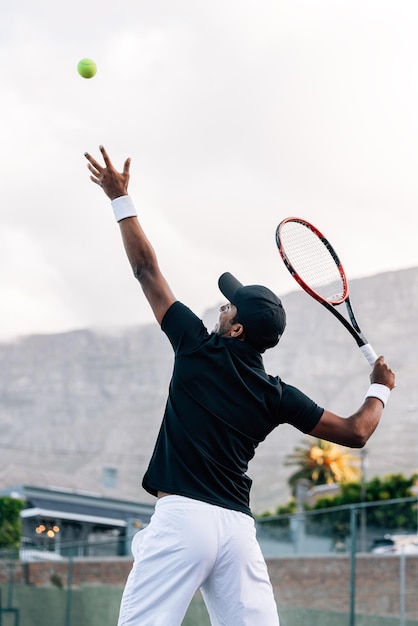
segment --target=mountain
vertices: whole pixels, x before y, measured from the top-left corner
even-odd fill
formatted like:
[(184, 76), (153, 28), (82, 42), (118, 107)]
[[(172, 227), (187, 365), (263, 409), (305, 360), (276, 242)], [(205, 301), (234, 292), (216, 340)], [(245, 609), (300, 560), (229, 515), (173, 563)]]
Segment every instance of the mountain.
[[(20, 484), (56, 487), (148, 502), (154, 501), (140, 486), (160, 424), (172, 367), (172, 351), (169, 342), (155, 323), (116, 331), (79, 330), (61, 334), (27, 336), (0, 346), (0, 489)], [(418, 469), (418, 329), (418, 267), (350, 281), (351, 299), (359, 323), (378, 354), (384, 354), (397, 375), (397, 385), (384, 412), (382, 422), (366, 447), (366, 477), (400, 472), (408, 476)], [(299, 289), (282, 297), (287, 313), (287, 328), (278, 346), (265, 354), (264, 361), (269, 372), (300, 388), (323, 407), (346, 416), (360, 406), (369, 384), (369, 366), (350, 335), (332, 315)], [(284, 459), (306, 436), (285, 424), (275, 430), (259, 447), (248, 473), (253, 478), (252, 507), (257, 514), (286, 502), (288, 497), (287, 477), (294, 469), (282, 466)], [(204, 320), (211, 329), (218, 312), (214, 309), (205, 313)]]

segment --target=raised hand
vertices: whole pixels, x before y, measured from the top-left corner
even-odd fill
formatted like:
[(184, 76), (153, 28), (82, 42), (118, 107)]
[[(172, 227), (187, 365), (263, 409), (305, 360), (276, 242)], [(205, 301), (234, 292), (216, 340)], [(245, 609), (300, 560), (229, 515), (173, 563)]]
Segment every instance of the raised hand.
[(102, 188), (107, 196), (112, 200), (121, 196), (128, 195), (128, 187), (130, 175), (130, 166), (131, 158), (126, 158), (122, 172), (118, 172), (113, 165), (108, 154), (103, 146), (99, 147), (105, 166), (101, 166), (87, 151), (84, 155), (88, 161), (88, 168), (91, 173), (90, 179)]

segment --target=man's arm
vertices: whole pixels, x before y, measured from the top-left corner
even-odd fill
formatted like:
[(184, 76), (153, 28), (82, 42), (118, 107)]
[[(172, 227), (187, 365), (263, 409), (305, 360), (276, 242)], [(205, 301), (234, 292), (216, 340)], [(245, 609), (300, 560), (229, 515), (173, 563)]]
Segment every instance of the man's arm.
[(100, 165), (90, 154), (85, 153), (91, 175), (90, 177), (93, 182), (101, 187), (112, 202), (116, 214), (115, 205), (128, 207), (122, 215), (129, 213), (130, 217), (121, 217), (119, 224), (125, 250), (135, 276), (138, 280), (158, 322), (160, 323), (169, 307), (174, 303), (176, 299), (167, 282), (160, 270), (155, 252), (136, 217), (136, 212), (128, 196), (128, 188), (130, 173), (130, 159), (126, 159), (122, 172), (117, 172), (104, 148), (100, 145), (100, 150), (104, 160), (104, 166)]
[[(353, 414), (345, 419), (329, 411), (325, 410), (319, 422), (309, 434), (318, 438), (349, 447), (360, 448), (364, 446), (378, 425), (384, 408), (384, 402), (373, 394), (379, 395), (379, 389), (371, 386), (366, 398), (360, 408)], [(372, 384), (384, 385), (390, 392), (395, 386), (395, 375), (385, 362), (384, 357), (380, 356), (373, 367), (370, 378)], [(383, 395), (385, 395), (385, 389), (383, 389)]]

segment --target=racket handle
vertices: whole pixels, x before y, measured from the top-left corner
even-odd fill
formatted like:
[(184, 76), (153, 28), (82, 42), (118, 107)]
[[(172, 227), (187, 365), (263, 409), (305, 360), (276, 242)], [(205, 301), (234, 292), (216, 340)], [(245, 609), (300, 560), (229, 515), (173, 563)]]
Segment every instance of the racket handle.
[(360, 347), (360, 349), (364, 355), (371, 367), (374, 365), (378, 357), (371, 345), (368, 343)]

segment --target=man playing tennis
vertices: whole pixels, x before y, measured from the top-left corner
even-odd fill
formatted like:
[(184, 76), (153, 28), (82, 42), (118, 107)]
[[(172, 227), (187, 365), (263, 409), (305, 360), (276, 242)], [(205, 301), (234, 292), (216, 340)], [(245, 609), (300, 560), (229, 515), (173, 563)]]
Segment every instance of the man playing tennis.
[(160, 270), (154, 250), (141, 227), (128, 191), (131, 159), (126, 159), (122, 173), (115, 170), (105, 149), (100, 147), (104, 165), (86, 153), (92, 181), (102, 188), (111, 201), (129, 261), (158, 322), (172, 344), (175, 360), (164, 416), (152, 456), (142, 486), (157, 498), (155, 511), (148, 527), (135, 535), (132, 542), (134, 563), (123, 594), (118, 626), (180, 626), (195, 591), (201, 590), (213, 626), (279, 626), (279, 618), (265, 562), (255, 536), (255, 528), (249, 505), (251, 481), (245, 473), (257, 446), (279, 423), (289, 423), (301, 431), (346, 446), (362, 448), (378, 425), (384, 404), (395, 383), (394, 374), (381, 356), (371, 371), (371, 385), (363, 403), (355, 413), (345, 418), (323, 409), (296, 388), (265, 373), (261, 353), (277, 344), (285, 327), (285, 313), (278, 297), (267, 288), (259, 285), (244, 286), (228, 272), (219, 277), (219, 288), (229, 302), (221, 307), (217, 329), (210, 335), (200, 319), (176, 298)]

